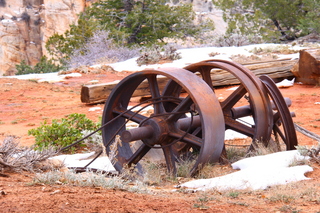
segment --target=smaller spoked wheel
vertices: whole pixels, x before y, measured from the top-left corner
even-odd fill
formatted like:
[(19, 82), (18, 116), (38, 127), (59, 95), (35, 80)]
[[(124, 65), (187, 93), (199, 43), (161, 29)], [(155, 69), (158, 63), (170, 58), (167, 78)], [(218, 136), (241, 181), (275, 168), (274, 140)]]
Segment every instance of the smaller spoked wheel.
[[(214, 93), (220, 82), (218, 81), (216, 77), (221, 75), (221, 73), (228, 73), (223, 75), (235, 82), (239, 82), (237, 89), (226, 92), (220, 101), (220, 106), (224, 114), (225, 126), (226, 130), (232, 130), (252, 138), (253, 143), (260, 141), (267, 145), (272, 129), (273, 120), (270, 102), (264, 87), (259, 78), (254, 75), (251, 71), (240, 65), (233, 62), (221, 60), (209, 60), (192, 64), (183, 68), (196, 74), (205, 81)], [(166, 89), (165, 93), (172, 96), (178, 96), (183, 89), (176, 88), (176, 85), (170, 82), (166, 85)]]
[[(143, 169), (139, 163), (150, 150), (155, 149), (162, 149), (169, 174), (176, 174), (177, 168), (177, 164), (182, 157), (176, 150), (179, 144), (187, 144), (181, 147), (188, 148), (187, 152), (184, 152), (184, 157), (188, 154), (193, 164), (188, 175), (193, 175), (207, 163), (218, 161), (223, 148), (225, 127), (223, 115), (218, 101), (215, 95), (205, 82), (190, 72), (183, 69), (171, 68), (158, 70), (146, 70), (132, 74), (124, 79), (114, 88), (107, 101), (103, 112), (102, 123), (103, 127), (102, 132), (103, 140), (107, 153), (115, 152), (115, 167), (119, 172), (125, 167), (137, 166), (140, 171)], [(172, 81), (177, 85), (185, 90), (184, 98), (164, 94), (159, 85), (164, 78)], [(141, 90), (145, 90), (149, 92), (150, 99), (133, 107), (132, 108), (133, 96)], [(139, 147), (133, 151), (132, 143), (136, 141), (141, 141)], [(121, 142), (116, 144), (115, 135), (120, 135)], [(149, 113), (145, 114), (145, 107), (149, 108)]]
[(264, 75), (260, 77), (260, 78), (263, 83), (264, 84), (273, 103), (272, 105), (273, 111), (273, 122), (274, 120), (272, 135), (270, 143), (275, 142), (276, 147), (279, 151), (282, 150), (293, 150), (298, 143), (296, 132), (291, 113), (288, 108), (291, 104), (290, 99), (284, 99), (280, 91), (274, 82), (269, 76)]

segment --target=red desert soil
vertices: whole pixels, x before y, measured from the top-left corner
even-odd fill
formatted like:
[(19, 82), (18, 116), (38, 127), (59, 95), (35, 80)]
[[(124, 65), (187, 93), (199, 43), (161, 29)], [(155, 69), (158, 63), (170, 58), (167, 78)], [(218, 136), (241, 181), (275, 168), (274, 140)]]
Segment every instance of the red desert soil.
[[(251, 192), (242, 192), (237, 196), (231, 196), (224, 192), (211, 191), (206, 193), (200, 192), (193, 193), (173, 192), (175, 182), (170, 185), (154, 187), (152, 193), (146, 194), (136, 193), (114, 189), (109, 189), (60, 185), (29, 185), (35, 175), (31, 173), (10, 173), (8, 177), (0, 177), (0, 212), (320, 212), (320, 165), (313, 164), (314, 171), (306, 175), (312, 179), (289, 185)], [(27, 134), (28, 130), (40, 126), (41, 122), (58, 119), (72, 113), (82, 113), (97, 122), (103, 111), (88, 111), (92, 107), (99, 107), (103, 108), (104, 104), (92, 105), (86, 105), (80, 102), (80, 93), (81, 85), (87, 83), (91, 80), (99, 80), (99, 83), (122, 79), (124, 75), (108, 73), (88, 74), (81, 77), (71, 78), (61, 83), (36, 83), (35, 81), (0, 78), (0, 142), (7, 135), (19, 136), (21, 145), (30, 145), (34, 144), (34, 138)], [(294, 122), (315, 133), (320, 135), (320, 104), (315, 104), (320, 102), (320, 87), (309, 85), (296, 84), (292, 87), (280, 89), (284, 97), (288, 97), (293, 101), (289, 111), (294, 111), (296, 115)], [(315, 141), (298, 133), (299, 145), (318, 145)], [(226, 88), (220, 90), (215, 94), (223, 94)], [(202, 209), (201, 205), (207, 207)], [(282, 195), (282, 200), (278, 195)], [(288, 199), (283, 199), (286, 195)]]

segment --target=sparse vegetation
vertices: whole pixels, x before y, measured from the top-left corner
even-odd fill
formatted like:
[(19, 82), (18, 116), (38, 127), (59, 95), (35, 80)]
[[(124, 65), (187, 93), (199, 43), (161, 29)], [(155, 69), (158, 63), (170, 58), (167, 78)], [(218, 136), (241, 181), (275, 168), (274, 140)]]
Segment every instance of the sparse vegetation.
[(23, 12), (21, 16), (21, 19), (26, 22), (29, 22), (30, 20), (30, 16), (27, 12)]
[(194, 204), (194, 208), (199, 208), (197, 209), (205, 210), (210, 208), (211, 207), (207, 206), (206, 205), (210, 199), (206, 193), (204, 193), (198, 197), (197, 201), (198, 202)]
[(267, 46), (262, 48), (260, 47), (255, 47), (251, 50), (248, 52), (251, 52), (255, 54), (264, 54), (268, 53), (285, 54), (291, 54), (299, 52), (299, 50), (292, 49), (292, 47), (288, 45), (277, 45), (273, 46)]
[(239, 1), (229, 0), (213, 0), (213, 3), (218, 7), (224, 11), (224, 18), (228, 24), (227, 35), (237, 34), (250, 37), (267, 41), (277, 41), (275, 42), (293, 40), (299, 37), (315, 32), (320, 33), (319, 16), (316, 15), (320, 7), (319, 1), (307, 0), (296, 1), (288, 0), (280, 0), (276, 1), (272, 0), (263, 1), (261, 0), (247, 1), (243, 0)]
[[(87, 130), (91, 131), (95, 130), (99, 127), (100, 123), (95, 123), (91, 120), (87, 118), (85, 114), (74, 113), (67, 116), (59, 120), (57, 119), (52, 120), (51, 124), (48, 124), (46, 120), (41, 126), (35, 129), (28, 130), (28, 135), (33, 135), (35, 138), (35, 143), (34, 148), (37, 150), (43, 150), (50, 146), (54, 146), (58, 148), (62, 148), (67, 146), (82, 138), (83, 136), (82, 131)], [(84, 144), (83, 143), (79, 143), (78, 147)], [(71, 147), (73, 151), (76, 148)]]
[(238, 198), (238, 197), (240, 193), (241, 192), (235, 191), (230, 191), (228, 194), (228, 196), (234, 198)]
[(143, 65), (154, 64), (163, 61), (171, 61), (176, 60), (181, 58), (180, 54), (181, 53), (177, 52), (177, 49), (171, 45), (166, 45), (162, 47), (158, 45), (153, 45), (153, 46), (146, 48), (144, 48), (141, 52), (141, 56), (137, 59), (137, 63), (139, 66)]
[(55, 34), (47, 40), (46, 47), (49, 53), (63, 64), (70, 60), (71, 56), (80, 52), (82, 56), (88, 52), (82, 52), (81, 47), (89, 41), (96, 32), (108, 32), (108, 40), (119, 49), (121, 47), (144, 46), (150, 46), (156, 44), (166, 44), (166, 40), (171, 39), (183, 39), (187, 37), (197, 38), (200, 34), (214, 29), (214, 25), (212, 20), (204, 20), (199, 24), (195, 24), (195, 15), (191, 4), (186, 4), (172, 7), (166, 4), (164, 0), (158, 1), (153, 1), (149, 0), (143, 1), (123, 1), (107, 0), (94, 3), (79, 15), (78, 23), (70, 26), (70, 30), (66, 31), (63, 35)]
[(55, 65), (51, 59), (49, 59), (45, 56), (43, 56), (42, 58), (41, 56), (40, 62), (33, 66), (28, 65), (25, 60), (22, 60), (19, 65), (18, 63), (16, 66), (17, 71), (19, 71), (15, 74), (20, 75), (34, 73), (44, 73), (57, 72), (63, 68), (59, 65)]
[(277, 202), (290, 203), (294, 201), (296, 199), (293, 196), (284, 194), (277, 194), (269, 198), (269, 201), (273, 203)]
[(86, 43), (73, 51), (68, 60), (66, 60), (66, 66), (70, 68), (76, 68), (85, 65), (89, 66), (91, 65), (103, 63), (109, 63), (123, 61), (135, 57), (139, 55), (139, 48), (132, 47), (128, 47), (121, 45), (117, 45), (109, 36), (109, 32), (100, 30), (96, 30), (93, 34), (87, 41)]
[(23, 171), (32, 171), (49, 170), (54, 168), (52, 167), (48, 167), (48, 164), (45, 166), (41, 164), (44, 161), (50, 157), (54, 156), (58, 152), (51, 147), (47, 147), (47, 149), (40, 151), (35, 151), (28, 147), (19, 147), (19, 143), (17, 138), (12, 136), (7, 136), (0, 145), (0, 171), (16, 171), (14, 172)]

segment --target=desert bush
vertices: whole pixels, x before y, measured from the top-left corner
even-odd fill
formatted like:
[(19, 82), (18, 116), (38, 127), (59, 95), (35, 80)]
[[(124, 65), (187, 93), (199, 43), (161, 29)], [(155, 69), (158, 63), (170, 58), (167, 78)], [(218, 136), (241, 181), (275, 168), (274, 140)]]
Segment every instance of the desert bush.
[(50, 58), (49, 60), (46, 56), (42, 56), (44, 57), (41, 57), (40, 62), (38, 63), (33, 67), (27, 64), (25, 60), (22, 60), (21, 63), (16, 65), (16, 68), (18, 72), (16, 74), (18, 75), (34, 73), (46, 73), (57, 72), (63, 68), (62, 66), (58, 65), (56, 65)]
[[(58, 147), (60, 148), (65, 147), (82, 138), (83, 137), (82, 130), (88, 130), (92, 131), (97, 129), (100, 125), (100, 123), (95, 123), (91, 120), (87, 118), (85, 114), (74, 113), (66, 116), (66, 118), (52, 120), (51, 124), (47, 124), (47, 120), (39, 127), (28, 131), (28, 135), (32, 135), (35, 137), (35, 141), (34, 150), (42, 150), (50, 146)], [(83, 142), (76, 146), (83, 146)], [(76, 149), (72, 146), (71, 150), (73, 151)]]
[(153, 45), (153, 46), (142, 49), (140, 57), (136, 60), (138, 65), (140, 66), (143, 65), (154, 64), (159, 62), (163, 60), (164, 61), (171, 61), (176, 60), (181, 58), (181, 56), (180, 54), (174, 46), (170, 45), (161, 46), (157, 45)]
[(129, 180), (122, 175), (109, 177), (102, 173), (97, 172), (97, 173), (90, 172), (90, 171), (82, 173), (76, 173), (71, 170), (65, 172), (59, 171), (51, 171), (44, 173), (37, 173), (30, 184), (30, 185), (39, 184), (46, 184), (50, 185), (61, 184), (85, 187), (100, 187), (105, 188), (118, 189), (135, 192), (142, 193), (149, 193), (148, 188), (140, 181), (133, 181)]
[(274, 45), (276, 46), (269, 45), (271, 46), (261, 47), (255, 47), (251, 50), (248, 52), (251, 52), (255, 54), (264, 54), (269, 53), (286, 54), (291, 54), (299, 52), (299, 50), (295, 50), (291, 47), (287, 45)]
[(44, 166), (40, 164), (47, 159), (57, 154), (57, 152), (54, 148), (50, 147), (41, 151), (36, 151), (28, 147), (23, 147), (19, 146), (19, 143), (16, 137), (10, 136), (5, 138), (0, 146), (0, 171), (7, 171), (5, 170), (14, 171), (37, 171), (45, 169), (51, 169)]
[(188, 37), (196, 38), (204, 32), (212, 31), (214, 27), (213, 21), (209, 19), (200, 21), (202, 22), (196, 25), (194, 21), (196, 17), (191, 4), (185, 4), (173, 7), (168, 5), (163, 1), (140, 0), (127, 2), (128, 1), (105, 0), (107, 1), (98, 1), (94, 3), (83, 12), (79, 16), (78, 22), (70, 26), (70, 29), (63, 34), (55, 34), (49, 38), (46, 44), (46, 48), (51, 56), (58, 60), (63, 64), (69, 60), (74, 51), (84, 45), (93, 35), (97, 30), (108, 31), (109, 38), (119, 45), (128, 47), (133, 45), (142, 46), (148, 46), (160, 43), (165, 44), (167, 39), (184, 39)]
[(21, 19), (26, 22), (29, 22), (30, 20), (30, 16), (27, 12), (23, 12), (21, 16)]
[(243, 35), (253, 35), (257, 37), (261, 37), (266, 41), (270, 41), (293, 40), (298, 37), (304, 36), (312, 32), (320, 32), (319, 17), (318, 13), (320, 5), (319, 1), (307, 0), (294, 1), (290, 0), (276, 0), (278, 1), (270, 0), (252, 0), (254, 1), (240, 0), (236, 1), (232, 0), (213, 0), (213, 4), (224, 11), (224, 19), (228, 24), (227, 33), (236, 33)]
[(68, 59), (66, 63), (69, 68), (75, 68), (84, 65), (88, 66), (101, 63), (106, 63), (123, 61), (134, 57), (138, 56), (139, 52), (139, 48), (121, 46), (116, 44), (109, 36), (109, 32), (99, 30), (93, 33), (93, 34), (84, 45), (74, 50), (71, 55), (69, 61)]
[(259, 41), (255, 39), (255, 40), (250, 39), (248, 36), (240, 35), (241, 34), (230, 33), (232, 34), (228, 34), (222, 35), (217, 38), (216, 37), (215, 45), (218, 46), (222, 47), (231, 46), (241, 46), (248, 45), (254, 43), (260, 43)]

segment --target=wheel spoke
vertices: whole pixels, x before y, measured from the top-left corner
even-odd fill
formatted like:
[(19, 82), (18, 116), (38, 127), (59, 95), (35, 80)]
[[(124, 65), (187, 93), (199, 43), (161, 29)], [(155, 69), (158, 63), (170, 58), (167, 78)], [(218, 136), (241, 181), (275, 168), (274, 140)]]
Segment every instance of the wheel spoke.
[(283, 135), (283, 131), (278, 127), (280, 126), (274, 125), (273, 128), (275, 136), (277, 134), (278, 134), (288, 147), (288, 145), (287, 140), (284, 134)]
[(254, 127), (250, 127), (244, 124), (229, 117), (225, 117), (226, 130), (227, 129), (231, 129), (237, 132), (241, 133), (250, 137), (253, 137), (254, 135), (255, 130)]
[(192, 134), (184, 132), (185, 131), (179, 130), (174, 131), (176, 132), (170, 132), (169, 135), (174, 138), (179, 140), (179, 141), (187, 143), (201, 147), (202, 143), (203, 143), (203, 139), (200, 138)]
[(171, 146), (166, 146), (168, 147), (162, 147), (165, 158), (167, 166), (167, 167), (169, 174), (176, 174), (176, 168), (175, 163), (176, 159), (175, 158), (174, 153)]
[[(159, 101), (161, 97), (158, 83), (156, 75), (149, 75), (147, 78), (149, 83), (149, 87), (151, 94), (152, 98), (155, 99), (159, 99)], [(163, 102), (158, 102), (156, 103), (154, 103), (154, 113), (157, 114), (161, 114), (165, 112), (164, 105), (163, 107)]]
[[(167, 122), (174, 122), (178, 120), (186, 111), (190, 109), (190, 107), (193, 103), (192, 98), (191, 100), (190, 96), (187, 96), (186, 98), (182, 100), (182, 102), (177, 105), (172, 112), (173, 114), (168, 117)], [(177, 113), (180, 112), (181, 112), (181, 114)]]
[(211, 68), (209, 67), (200, 67), (200, 73), (202, 77), (202, 78), (210, 87), (214, 91), (211, 77), (211, 73), (210, 72)]
[(244, 86), (242, 85), (240, 85), (236, 90), (223, 101), (221, 102), (221, 106), (224, 112), (225, 110), (230, 111), (233, 106), (244, 96), (247, 92)]
[(131, 121), (135, 122), (139, 124), (144, 120), (147, 118), (147, 117), (140, 114), (136, 113), (132, 111), (121, 108), (115, 108), (114, 110), (113, 108), (113, 113), (115, 113), (119, 115), (121, 115), (121, 117), (125, 118)]
[(128, 159), (126, 159), (126, 162), (129, 167), (133, 164), (137, 164), (145, 155), (145, 154), (152, 148), (144, 144), (142, 144), (134, 154)]

